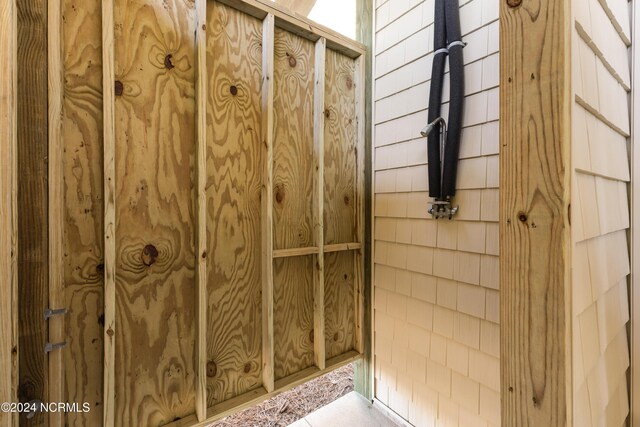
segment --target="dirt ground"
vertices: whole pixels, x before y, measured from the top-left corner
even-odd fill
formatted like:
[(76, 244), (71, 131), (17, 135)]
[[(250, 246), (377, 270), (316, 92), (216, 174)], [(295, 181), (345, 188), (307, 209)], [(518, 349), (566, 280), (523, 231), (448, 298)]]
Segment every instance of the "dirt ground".
[(330, 403), (353, 390), (353, 366), (350, 364), (276, 396), (258, 405), (244, 410), (214, 423), (209, 427), (284, 427), (304, 417), (315, 410)]

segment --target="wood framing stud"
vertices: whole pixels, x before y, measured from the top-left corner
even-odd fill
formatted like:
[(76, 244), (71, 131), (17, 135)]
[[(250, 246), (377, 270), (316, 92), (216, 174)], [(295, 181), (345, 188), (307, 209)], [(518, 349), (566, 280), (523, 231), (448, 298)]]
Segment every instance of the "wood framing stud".
[(116, 251), (115, 240), (115, 92), (113, 84), (115, 80), (114, 67), (114, 0), (102, 0), (102, 38), (103, 60), (103, 124), (104, 202), (104, 345), (103, 427), (113, 427), (115, 423), (115, 306)]
[[(3, 2), (0, 6), (0, 63), (5, 64), (6, 77), (0, 80), (0, 126), (3, 130), (3, 136), (0, 140), (0, 210), (3, 214), (0, 220), (0, 371), (0, 402), (17, 402), (17, 368), (18, 352), (17, 321), (17, 172), (17, 136), (16, 73), (17, 69), (16, 46), (16, 3), (12, 0)], [(18, 427), (18, 414), (2, 411), (0, 415), (0, 425)]]
[(207, 265), (207, 241), (206, 226), (207, 218), (206, 205), (207, 199), (206, 188), (207, 174), (206, 167), (207, 145), (206, 124), (207, 104), (207, 93), (206, 24), (207, 20), (206, 9), (207, 0), (196, 0), (196, 143), (196, 166), (197, 170), (196, 203), (197, 208), (196, 231), (196, 284), (197, 288), (196, 301), (197, 322), (196, 349), (196, 413), (198, 421), (206, 419), (207, 397), (207, 390), (206, 386), (207, 376)]
[(571, 103), (569, 74), (570, 18), (569, 0), (541, 0), (537, 2), (527, 2), (515, 9), (512, 1), (500, 2), (500, 221), (501, 391), (501, 423), (510, 426), (570, 426), (570, 382), (571, 363), (570, 340), (571, 322), (566, 310), (570, 305), (570, 228), (568, 218), (569, 191), (570, 107)]
[(262, 343), (263, 385), (267, 392), (272, 392), (274, 388), (274, 367), (273, 288), (273, 169), (274, 113), (273, 109), (274, 89), (274, 18), (273, 14), (268, 14), (263, 20), (263, 66), (262, 107), (262, 138), (264, 154), (264, 162), (263, 183), (261, 189), (262, 212)]
[[(357, 134), (355, 143), (356, 163), (356, 182), (355, 189), (356, 193), (355, 214), (356, 241), (361, 245), (365, 240), (364, 220), (365, 216), (365, 157), (366, 120), (364, 116), (366, 97), (366, 56), (362, 55), (357, 59), (355, 72), (356, 80), (356, 101), (355, 105), (357, 121)], [(365, 347), (364, 317), (366, 312), (364, 294), (364, 267), (365, 257), (361, 250), (357, 250), (354, 259), (355, 288), (354, 292), (355, 322), (355, 350), (363, 354)]]
[[(63, 78), (62, 47), (62, 7), (61, 0), (49, 0), (47, 13), (48, 69), (48, 174), (48, 197), (49, 207), (48, 211), (49, 249), (49, 292), (48, 303), (50, 309), (57, 309), (62, 307), (64, 303), (63, 276), (63, 231), (64, 223), (63, 164), (62, 126)], [(63, 347), (48, 352), (49, 378), (49, 400), (53, 402), (64, 402), (64, 388)], [(48, 319), (48, 341), (53, 344), (65, 342), (64, 326), (64, 316), (55, 316)], [(62, 412), (48, 412), (49, 426), (58, 427), (64, 425)]]
[(315, 45), (314, 127), (314, 164), (315, 170), (314, 179), (313, 220), (315, 239), (318, 250), (313, 278), (314, 296), (314, 363), (320, 369), (325, 369), (325, 321), (324, 308), (325, 304), (324, 289), (324, 222), (323, 218), (324, 212), (324, 132), (325, 120), (324, 108), (325, 90), (326, 38), (320, 38)]

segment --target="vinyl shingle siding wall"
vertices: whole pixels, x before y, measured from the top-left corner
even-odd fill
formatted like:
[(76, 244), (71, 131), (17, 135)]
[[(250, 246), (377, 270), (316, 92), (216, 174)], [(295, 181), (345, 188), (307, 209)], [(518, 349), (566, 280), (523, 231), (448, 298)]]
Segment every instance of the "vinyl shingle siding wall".
[(629, 365), (627, 326), (629, 319), (628, 296), (628, 276), (630, 271), (627, 234), (629, 225), (628, 185), (630, 178), (628, 153), (630, 72), (628, 52), (630, 37), (630, 6), (627, 0), (574, 0), (574, 21), (572, 49), (573, 90), (575, 94), (573, 109), (572, 150), (573, 167), (572, 186), (572, 252), (573, 272), (572, 277), (574, 426), (623, 426), (629, 412), (627, 389), (627, 372)]
[[(499, 102), (499, 43), (498, 0), (460, 0), (460, 10), (463, 40), (469, 44), (464, 50), (466, 95), (456, 201), (461, 210), (454, 221), (434, 221), (428, 214), (427, 139), (418, 136), (420, 129), (426, 125), (433, 46), (433, 1), (377, 0), (375, 16), (374, 100), (375, 104), (374, 162), (375, 222), (374, 313), (375, 397), (414, 425), (500, 426), (500, 377), (498, 200)], [(449, 78), (445, 76), (444, 101), (448, 102)], [(443, 106), (444, 118), (448, 116), (448, 103)]]

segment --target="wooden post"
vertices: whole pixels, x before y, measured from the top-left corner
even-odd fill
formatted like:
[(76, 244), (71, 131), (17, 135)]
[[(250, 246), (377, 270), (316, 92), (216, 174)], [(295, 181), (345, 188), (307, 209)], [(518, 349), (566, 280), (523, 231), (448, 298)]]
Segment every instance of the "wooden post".
[(315, 243), (318, 248), (317, 261), (314, 272), (314, 363), (320, 369), (324, 369), (326, 360), (325, 347), (324, 284), (324, 222), (323, 218), (324, 212), (324, 126), (325, 70), (326, 38), (320, 38), (315, 45), (315, 79), (314, 102), (314, 158), (315, 168), (314, 183), (315, 193), (313, 201), (314, 205), (314, 223)]
[[(17, 317), (17, 168), (17, 136), (16, 79), (17, 74), (16, 41), (16, 5), (14, 0), (4, 1), (0, 7), (0, 63), (4, 64), (6, 77), (0, 80), (0, 127), (5, 131), (0, 141), (0, 210), (3, 214), (0, 224), (0, 371), (4, 373), (0, 377), (0, 402), (17, 402), (17, 360), (18, 356)], [(0, 412), (0, 426), (18, 426), (18, 413)]]
[[(357, 138), (355, 142), (356, 182), (355, 218), (357, 243), (363, 244), (365, 237), (365, 171), (366, 117), (366, 91), (367, 87), (366, 68), (366, 54), (356, 60), (355, 78), (356, 82), (356, 101), (355, 105), (357, 120)], [(365, 353), (365, 335), (372, 331), (365, 331), (363, 326), (366, 313), (371, 312), (365, 309), (364, 294), (364, 258), (362, 248), (355, 251), (354, 279), (355, 287), (354, 293), (355, 303), (355, 349), (360, 353)]]
[(103, 423), (104, 427), (113, 427), (115, 422), (115, 311), (116, 250), (115, 241), (115, 87), (114, 52), (114, 0), (102, 0), (102, 25), (103, 73), (103, 95), (104, 193), (104, 319), (104, 366)]
[[(18, 184), (18, 277), (18, 306), (29, 309), (18, 310), (18, 324), (20, 355), (18, 362), (20, 397), (25, 400), (37, 399), (49, 402), (49, 370), (44, 348), (48, 340), (47, 325), (42, 314), (49, 305), (48, 208), (48, 100), (47, 77), (48, 73), (47, 54), (47, 2), (40, 0), (16, 0), (17, 38), (17, 72), (20, 77), (16, 79), (17, 131), (17, 158), (20, 177)], [(41, 425), (49, 421), (45, 413), (38, 413), (29, 420), (29, 425)]]
[[(49, 161), (48, 178), (49, 276), (49, 309), (57, 309), (64, 308), (63, 270), (63, 232), (64, 210), (62, 122), (63, 67), (62, 62), (62, 9), (61, 0), (48, 0), (48, 25), (47, 23), (48, 57), (48, 156)], [(49, 379), (49, 402), (64, 402), (63, 347), (48, 353)], [(64, 324), (64, 316), (53, 316), (48, 319), (48, 341), (53, 344), (65, 341)], [(49, 426), (63, 426), (63, 414), (60, 412), (48, 412)]]
[(206, 224), (207, 219), (206, 204), (206, 182), (207, 178), (206, 163), (206, 147), (207, 143), (206, 134), (207, 80), (206, 47), (206, 0), (196, 0), (196, 7), (196, 115), (196, 159), (197, 181), (196, 190), (197, 194), (196, 203), (197, 207), (196, 230), (196, 280), (197, 292), (196, 299), (197, 325), (196, 348), (196, 413), (198, 421), (202, 421), (206, 418), (207, 404), (206, 375), (207, 353), (207, 281), (207, 247)]
[[(358, 61), (357, 75), (363, 79), (358, 85), (363, 92), (358, 94), (357, 102), (363, 102), (362, 106), (357, 110), (358, 118), (358, 137), (358, 147), (362, 162), (361, 177), (364, 181), (356, 187), (356, 191), (361, 191), (360, 205), (357, 212), (362, 214), (358, 227), (362, 233), (362, 240), (358, 241), (363, 246), (356, 257), (356, 263), (358, 263), (358, 257), (362, 257), (361, 295), (359, 295), (362, 311), (358, 316), (361, 321), (361, 344), (355, 348), (363, 353), (363, 358), (354, 364), (354, 386), (355, 390), (371, 401), (374, 397), (373, 392), (372, 315), (373, 288), (372, 279), (372, 247), (371, 243), (372, 227), (372, 199), (373, 195), (372, 180), (373, 161), (372, 156), (372, 79), (373, 15), (373, 0), (356, 0), (356, 39), (367, 47), (363, 62)], [(361, 109), (365, 117), (361, 117)], [(356, 283), (359, 281), (356, 275)]]
[(267, 392), (273, 391), (275, 386), (274, 371), (274, 357), (273, 274), (273, 162), (274, 114), (273, 110), (274, 88), (274, 44), (275, 20), (273, 14), (268, 13), (263, 22), (263, 75), (262, 98), (262, 136), (264, 155), (264, 162), (263, 183), (261, 189), (262, 211), (262, 329), (262, 355), (263, 385)]
[(571, 425), (571, 347), (570, 288), (570, 227), (569, 223), (570, 181), (570, 51), (570, 0), (539, 0), (502, 0), (500, 8), (500, 244), (501, 330), (501, 416), (503, 425), (566, 426)]

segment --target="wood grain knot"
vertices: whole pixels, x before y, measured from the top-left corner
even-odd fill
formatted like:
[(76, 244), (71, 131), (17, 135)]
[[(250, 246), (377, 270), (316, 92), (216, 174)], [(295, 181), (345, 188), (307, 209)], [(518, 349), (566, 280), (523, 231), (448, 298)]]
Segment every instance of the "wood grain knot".
[(329, 119), (331, 115), (331, 113), (329, 109), (326, 109), (324, 112), (324, 114), (325, 118)]
[(207, 377), (211, 378), (216, 376), (217, 372), (217, 366), (215, 362), (213, 361), (209, 361), (207, 364)]
[(112, 328), (109, 328), (106, 332), (109, 337), (113, 337), (115, 333)]
[(174, 68), (174, 66), (172, 62), (172, 54), (167, 54), (164, 59), (164, 65), (166, 69), (170, 70)]
[(151, 244), (147, 244), (143, 249), (141, 258), (144, 265), (149, 266), (153, 265), (156, 261), (159, 253), (155, 246)]
[(344, 201), (345, 205), (349, 205), (350, 201), (350, 197), (347, 195), (344, 196)]
[(346, 86), (348, 90), (352, 89), (353, 85), (353, 79), (351, 77), (347, 77), (346, 80)]
[(285, 192), (283, 188), (277, 187), (276, 190), (276, 194), (275, 196), (277, 203), (282, 203), (285, 197)]
[(517, 7), (521, 5), (522, 1), (523, 0), (507, 0), (507, 2), (508, 6), (513, 7)]
[(100, 263), (96, 265), (96, 272), (101, 275), (104, 273), (104, 264), (102, 263)]
[(314, 343), (314, 329), (311, 329), (309, 333), (309, 339), (311, 343)]
[(30, 400), (35, 398), (35, 386), (31, 381), (27, 380), (26, 381), (20, 384), (18, 388), (18, 395), (21, 401), (22, 400)]
[(202, 26), (202, 30), (205, 31), (206, 31), (206, 24), (203, 24)]
[(117, 79), (114, 83), (114, 92), (116, 96), (122, 96), (123, 94), (124, 87), (122, 82), (118, 80)]
[(336, 332), (333, 337), (333, 340), (337, 342), (339, 339), (339, 334), (340, 333)]
[(204, 251), (201, 256), (203, 259), (206, 259), (207, 255), (207, 253), (208, 252)]
[(238, 92), (238, 90), (237, 86), (233, 85), (231, 85), (229, 90), (232, 96), (237, 96)]
[(245, 374), (248, 374), (251, 370), (251, 364), (252, 363), (248, 362), (244, 365), (244, 369), (243, 369)]
[(292, 68), (296, 67), (297, 63), (297, 61), (294, 57), (289, 55), (289, 57), (288, 62), (290, 67)]
[(518, 219), (522, 222), (526, 222), (528, 218), (526, 214), (524, 212), (520, 212), (518, 215)]

